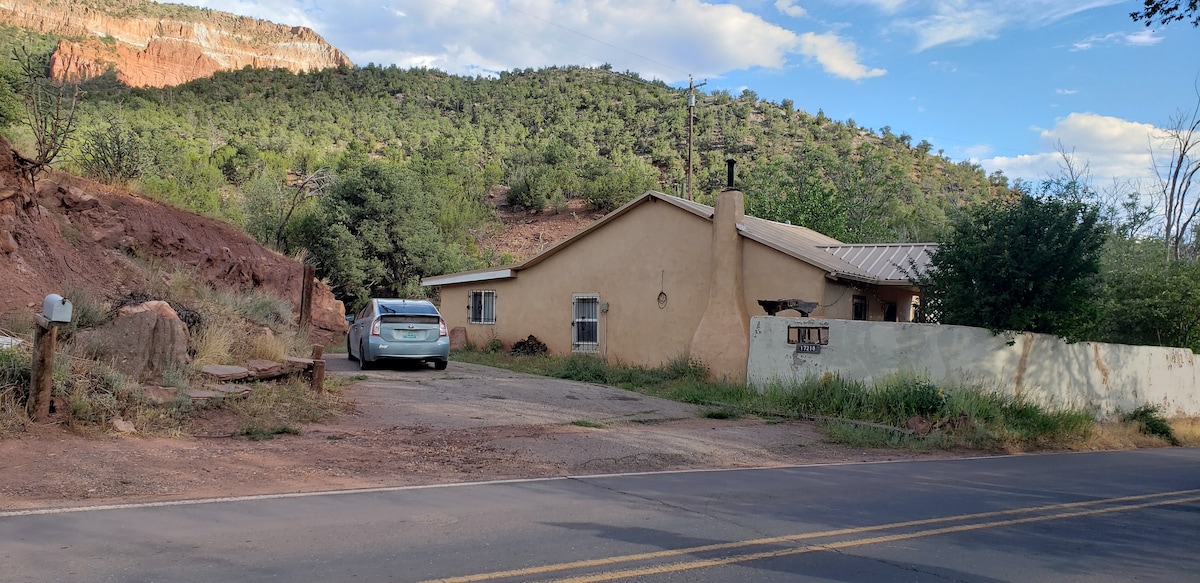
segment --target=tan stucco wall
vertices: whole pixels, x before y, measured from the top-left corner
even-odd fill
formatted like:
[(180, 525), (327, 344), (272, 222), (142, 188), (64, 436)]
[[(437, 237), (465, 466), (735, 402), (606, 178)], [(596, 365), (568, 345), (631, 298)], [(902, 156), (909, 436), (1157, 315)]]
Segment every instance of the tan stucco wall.
[[(752, 316), (767, 315), (757, 303), (758, 299), (798, 299), (818, 302), (819, 306), (810, 316), (828, 318), (851, 319), (853, 315), (853, 295), (866, 296), (868, 303), (868, 320), (880, 321), (884, 319), (884, 301), (896, 301), (898, 321), (910, 321), (913, 293), (902, 287), (866, 286), (861, 290), (854, 290), (850, 281), (829, 279), (822, 269), (800, 261), (772, 248), (745, 239), (743, 244), (746, 302), (748, 313)], [(781, 316), (798, 316), (796, 312), (783, 312)]]
[[(533, 333), (555, 354), (571, 354), (572, 294), (598, 294), (601, 304), (608, 304), (609, 312), (600, 314), (600, 355), (623, 362), (657, 366), (688, 353), (709, 300), (712, 235), (711, 222), (667, 203), (650, 199), (525, 269), (511, 279), (440, 286), (441, 310), (449, 327), (465, 327), (470, 343), (481, 347), (496, 337), (507, 347)], [(745, 310), (749, 316), (764, 315), (758, 299), (800, 299), (824, 305), (814, 313), (820, 317), (851, 318), (853, 294), (869, 296), (871, 319), (882, 320), (882, 306), (877, 298), (895, 294), (902, 309), (911, 300), (906, 291), (882, 288), (877, 291), (856, 292), (845, 282), (828, 279), (824, 271), (755, 241), (740, 237)], [(468, 293), (473, 290), (496, 291), (496, 325), (468, 324)], [(724, 370), (711, 370), (716, 377), (745, 378), (744, 355), (737, 366), (727, 363)], [(660, 308), (658, 298), (660, 290), (667, 294), (667, 303)]]
[[(823, 271), (774, 249), (743, 238), (744, 268), (744, 286), (747, 311), (751, 316), (766, 315), (757, 300), (799, 299), (824, 305), (828, 303), (825, 289), (829, 283)], [(827, 308), (819, 307), (814, 314), (823, 315)], [(793, 311), (785, 314), (798, 315)]]
[[(609, 312), (600, 315), (600, 355), (619, 361), (657, 366), (685, 353), (708, 299), (710, 222), (660, 201), (648, 201), (574, 242), (531, 267), (518, 272), (516, 279), (441, 286), (441, 309), (449, 327), (464, 326), (473, 345), (485, 345), (494, 334), (507, 347), (533, 333), (556, 354), (571, 353), (572, 293), (598, 293), (600, 302), (609, 304)], [(497, 292), (495, 325), (468, 325), (468, 291), (492, 288)], [(658, 298), (660, 291), (667, 293), (667, 303), (660, 308)]]
[[(1053, 336), (1029, 333), (992, 335), (988, 330), (970, 327), (904, 323), (862, 322), (847, 320), (757, 317), (752, 319), (747, 381), (755, 388), (829, 372), (868, 383), (897, 372), (923, 374), (933, 381), (974, 384), (1054, 405), (1087, 408), (1103, 419), (1148, 404), (1160, 405), (1170, 415), (1200, 415), (1200, 377), (1195, 356), (1187, 349), (1092, 343), (1069, 344)], [(786, 340), (788, 325), (829, 327), (829, 344), (818, 354), (798, 354)]]

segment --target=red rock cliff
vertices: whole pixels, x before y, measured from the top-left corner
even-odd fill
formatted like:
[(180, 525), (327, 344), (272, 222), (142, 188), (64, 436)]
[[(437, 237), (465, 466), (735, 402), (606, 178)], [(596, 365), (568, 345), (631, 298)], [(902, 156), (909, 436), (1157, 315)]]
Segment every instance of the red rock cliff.
[(208, 76), (217, 71), (238, 69), (248, 66), (259, 68), (285, 68), (297, 72), (352, 64), (345, 55), (308, 28), (286, 26), (212, 10), (138, 0), (0, 0), (0, 23), (45, 33), (85, 39), (60, 41), (51, 58), (51, 75), (58, 79), (83, 79), (102, 74), (111, 67), (115, 69), (119, 80), (131, 86), (169, 86)]

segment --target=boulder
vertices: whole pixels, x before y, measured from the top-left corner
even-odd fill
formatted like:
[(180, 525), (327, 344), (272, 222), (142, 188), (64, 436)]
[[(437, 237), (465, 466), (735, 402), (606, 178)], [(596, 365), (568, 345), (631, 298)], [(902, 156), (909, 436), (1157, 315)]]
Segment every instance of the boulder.
[(144, 399), (151, 404), (161, 405), (173, 402), (179, 398), (179, 389), (175, 388), (149, 385), (141, 387), (141, 392)]
[(65, 189), (62, 194), (62, 202), (68, 208), (81, 211), (91, 209), (97, 207), (100, 203), (97, 198), (85, 192), (80, 188), (71, 186)]
[(225, 397), (225, 393), (216, 391), (195, 389), (191, 389), (186, 392), (187, 396), (194, 401), (202, 401), (209, 402), (220, 401)]
[(286, 357), (284, 365), (286, 370), (289, 374), (308, 371), (312, 369), (315, 361), (313, 359), (297, 357)]
[[(117, 314), (109, 323), (95, 329), (79, 333), (81, 344), (89, 348), (95, 357), (110, 364), (113, 368), (138, 381), (149, 380), (161, 380), (163, 373), (169, 370), (180, 370), (186, 368), (190, 361), (187, 351), (189, 338), (187, 327), (167, 305), (165, 311), (159, 305)], [(164, 302), (146, 302), (151, 304)]]
[(248, 396), (251, 392), (250, 386), (246, 385), (236, 385), (220, 383), (216, 384), (209, 384), (205, 386), (205, 390), (221, 394), (229, 397), (240, 396)]
[(123, 315), (127, 316), (144, 312), (152, 312), (161, 317), (179, 319), (178, 314), (167, 302), (158, 300), (152, 300), (140, 304), (123, 306), (118, 311), (118, 315)]
[(115, 431), (124, 434), (137, 432), (133, 423), (124, 420), (118, 416), (112, 418), (111, 422)]
[(244, 367), (228, 365), (208, 365), (201, 368), (201, 373), (211, 378), (220, 382), (239, 380), (247, 378), (251, 375), (250, 370)]
[(271, 379), (284, 375), (284, 364), (268, 360), (254, 359), (245, 361), (246, 367), (250, 372), (250, 376), (257, 379)]

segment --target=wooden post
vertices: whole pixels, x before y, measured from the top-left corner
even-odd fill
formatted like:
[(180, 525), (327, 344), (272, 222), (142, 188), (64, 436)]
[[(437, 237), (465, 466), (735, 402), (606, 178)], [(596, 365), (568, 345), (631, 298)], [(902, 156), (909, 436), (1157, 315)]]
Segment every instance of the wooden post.
[(323, 359), (323, 346), (319, 344), (312, 344), (312, 352), (311, 359), (315, 361)]
[(324, 381), (326, 362), (323, 360), (314, 360), (313, 364), (311, 389), (320, 395), (324, 392)]
[(302, 332), (308, 330), (311, 324), (312, 314), (312, 300), (315, 278), (315, 266), (305, 264), (303, 267), (303, 275), (299, 325)]
[(35, 335), (31, 376), (30, 404), (34, 421), (40, 423), (48, 422), (50, 415), (50, 404), (53, 381), (53, 374), (54, 356), (56, 345), (57, 325), (52, 323), (39, 313), (36, 317), (37, 324)]

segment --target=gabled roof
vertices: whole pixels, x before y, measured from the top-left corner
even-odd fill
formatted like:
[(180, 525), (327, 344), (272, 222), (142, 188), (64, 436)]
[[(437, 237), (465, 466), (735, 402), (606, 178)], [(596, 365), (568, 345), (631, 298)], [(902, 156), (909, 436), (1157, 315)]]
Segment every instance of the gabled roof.
[[(864, 263), (857, 261), (861, 254), (841, 250), (851, 248), (888, 247), (916, 247), (935, 248), (936, 244), (894, 245), (844, 245), (839, 241), (807, 228), (746, 216), (738, 226), (739, 233), (745, 237), (824, 270), (829, 277), (847, 279), (880, 285), (909, 285), (909, 279), (901, 273), (896, 278), (894, 272), (881, 268), (876, 269), (876, 261)], [(665, 202), (709, 221), (713, 219), (714, 211), (713, 207), (654, 191), (650, 191), (632, 200), (581, 231), (557, 243), (541, 253), (522, 262), (510, 266), (477, 270), (424, 278), (421, 283), (424, 287), (513, 278), (516, 273), (539, 263), (572, 243), (640, 205), (652, 200)], [(906, 260), (899, 265), (908, 265)]]

